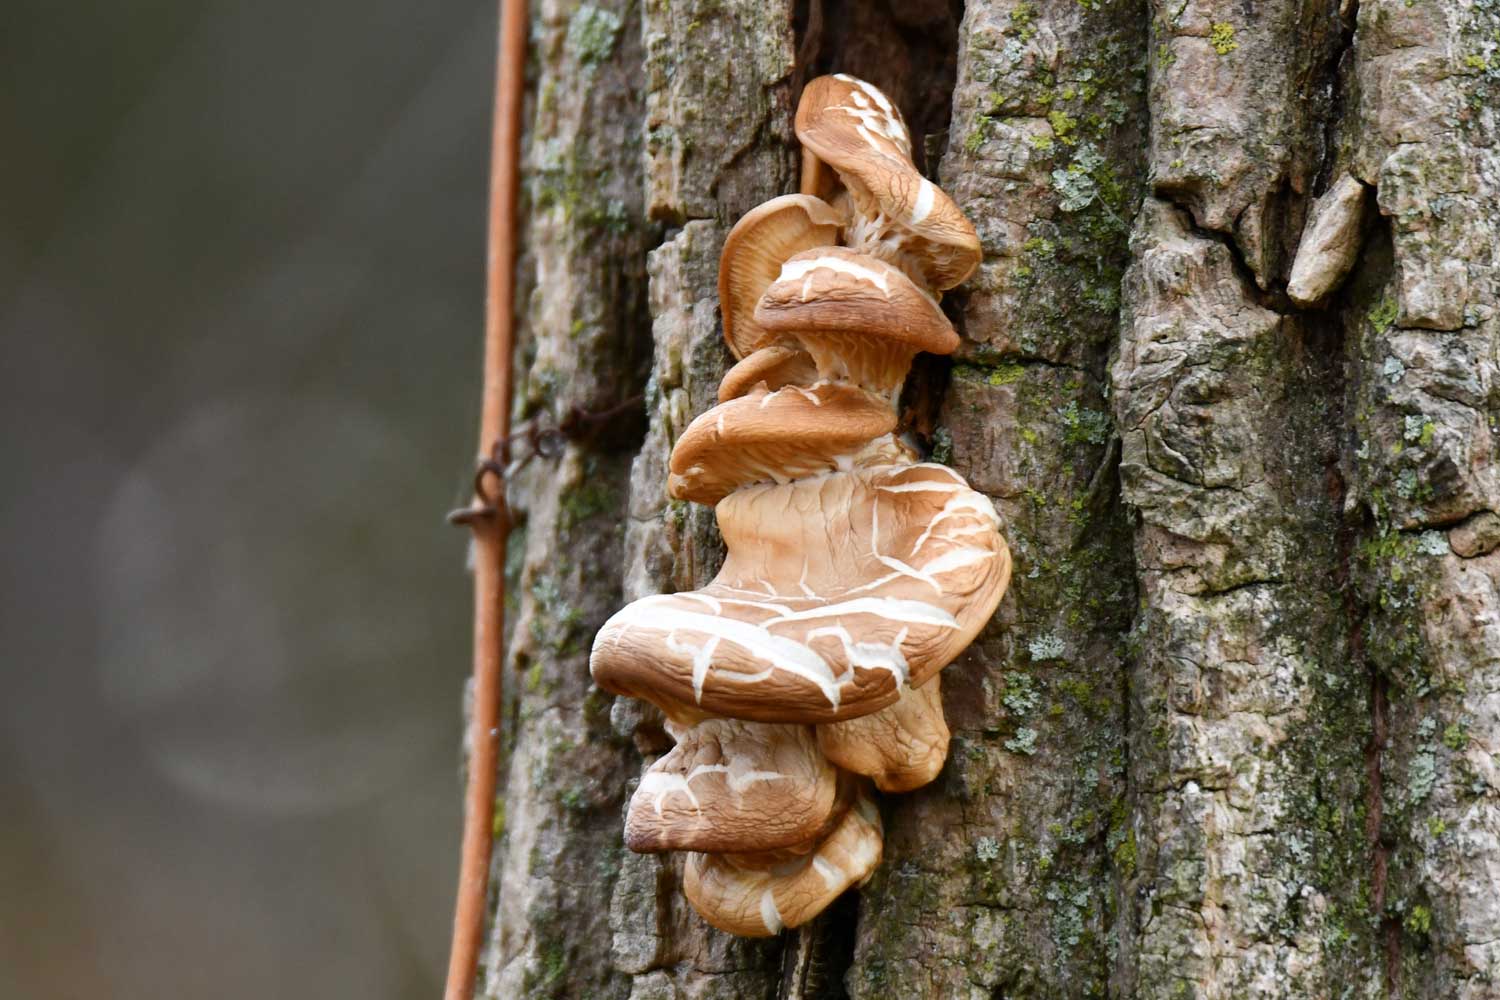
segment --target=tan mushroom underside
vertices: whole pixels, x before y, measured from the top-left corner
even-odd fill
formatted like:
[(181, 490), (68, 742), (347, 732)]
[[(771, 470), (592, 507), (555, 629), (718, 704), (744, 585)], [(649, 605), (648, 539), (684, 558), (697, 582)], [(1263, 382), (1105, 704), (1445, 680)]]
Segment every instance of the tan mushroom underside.
[(882, 835), (878, 810), (862, 795), (831, 834), (811, 854), (769, 865), (727, 854), (690, 853), (684, 872), (683, 892), (697, 911), (712, 925), (724, 931), (747, 937), (765, 937), (799, 926), (819, 913), (848, 887), (863, 883), (873, 872), (882, 857)]
[(840, 383), (821, 383), (806, 387), (792, 385), (773, 391), (753, 390), (748, 394), (717, 405), (693, 421), (678, 440), (670, 457), (668, 491), (672, 497), (713, 505), (737, 488), (764, 482), (783, 482), (837, 469), (867, 442), (893, 431), (897, 417), (885, 401), (857, 387)]
[(784, 261), (803, 250), (836, 242), (842, 221), (834, 210), (819, 198), (798, 193), (770, 200), (743, 216), (727, 235), (721, 257), (719, 280), (720, 307), (725, 341), (736, 358), (743, 358), (764, 344), (766, 335), (753, 318), (754, 307), (767, 286), (775, 279)]
[(794, 847), (821, 836), (836, 807), (839, 776), (822, 752), (812, 730), (807, 726), (766, 724), (726, 719), (708, 719), (688, 728), (673, 727), (679, 743), (646, 771), (630, 803), (625, 830), (626, 846), (641, 854), (668, 850), (727, 851), (757, 851)]
[(889, 793), (899, 793), (925, 786), (939, 774), (946, 758), (950, 735), (943, 713), (940, 688), (941, 674), (937, 674), (919, 687), (904, 686), (896, 703), (875, 713), (846, 721), (816, 727), (818, 744), (831, 763), (844, 770), (872, 778), (879, 790)]
[[(590, 667), (601, 688), (655, 702), (672, 718), (689, 720), (706, 715), (774, 722), (827, 723), (870, 714), (897, 702), (904, 683), (920, 685), (959, 655), (989, 619), (1008, 582), (1011, 562), (991, 503), (944, 465), (877, 466), (735, 492), (720, 503), (716, 515), (729, 552), (718, 576), (703, 590), (643, 598), (606, 621), (596, 638)], [(828, 518), (829, 511), (848, 512), (844, 518)]]

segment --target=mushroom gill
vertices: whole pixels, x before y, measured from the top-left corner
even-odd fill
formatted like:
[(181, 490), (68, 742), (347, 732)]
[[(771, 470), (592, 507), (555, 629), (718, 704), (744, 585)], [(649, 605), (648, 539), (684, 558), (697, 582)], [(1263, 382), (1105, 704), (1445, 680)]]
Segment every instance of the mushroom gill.
[(914, 170), (906, 125), (884, 94), (853, 77), (823, 77), (808, 84), (796, 117), (805, 152), (805, 194), (777, 198), (745, 215), (725, 242), (719, 280), (725, 339), (739, 361), (724, 378), (716, 405), (693, 421), (677, 440), (669, 462), (670, 495), (714, 506), (727, 554), (716, 578), (696, 591), (644, 597), (612, 615), (595, 637), (589, 668), (601, 689), (658, 705), (677, 744), (648, 768), (629, 805), (625, 842), (634, 851), (687, 850), (683, 892), (708, 923), (736, 934), (763, 937), (803, 923), (872, 873), (882, 852), (880, 822), (868, 786), (899, 793), (930, 783), (942, 767), (948, 744), (938, 673), (969, 645), (992, 616), (1010, 580), (1010, 556), (992, 503), (947, 466), (923, 461), (897, 437), (896, 399), (917, 352), (952, 353), (960, 340), (937, 304), (937, 292), (961, 281), (977, 263), (980, 249), (972, 227), (948, 197)]
[(778, 279), (767, 288), (754, 312), (756, 323), (767, 332), (795, 338), (810, 355), (820, 378), (845, 380), (883, 395), (898, 391), (917, 352), (951, 354), (960, 344), (956, 333), (931, 294), (919, 287), (900, 269), (880, 259), (839, 247), (821, 247), (794, 255), (782, 266)]

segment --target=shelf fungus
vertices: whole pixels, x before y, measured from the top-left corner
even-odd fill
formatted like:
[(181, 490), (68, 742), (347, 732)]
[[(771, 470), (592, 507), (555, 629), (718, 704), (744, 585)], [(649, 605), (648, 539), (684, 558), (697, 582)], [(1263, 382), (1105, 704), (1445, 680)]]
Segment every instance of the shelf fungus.
[(646, 770), (629, 804), (624, 839), (632, 851), (687, 851), (683, 893), (710, 924), (739, 935), (767, 936), (814, 918), (843, 891), (868, 879), (882, 856), (882, 832), (873, 791), (904, 792), (931, 782), (942, 767), (949, 742), (937, 678), (989, 621), (1010, 579), (1010, 559), (992, 503), (944, 465), (924, 462), (898, 436), (897, 397), (916, 353), (952, 353), (960, 343), (937, 298), (971, 274), (981, 255), (975, 231), (950, 199), (913, 166), (906, 124), (885, 95), (864, 81), (833, 75), (808, 84), (795, 118), (804, 153), (803, 193), (774, 199), (745, 215), (725, 240), (719, 284), (725, 338), (738, 361), (721, 383), (718, 403), (687, 426), (670, 455), (668, 491), (674, 498), (713, 505), (728, 552), (720, 573), (701, 590), (642, 598), (613, 615), (594, 639), (590, 670), (602, 689), (656, 704), (676, 745)]

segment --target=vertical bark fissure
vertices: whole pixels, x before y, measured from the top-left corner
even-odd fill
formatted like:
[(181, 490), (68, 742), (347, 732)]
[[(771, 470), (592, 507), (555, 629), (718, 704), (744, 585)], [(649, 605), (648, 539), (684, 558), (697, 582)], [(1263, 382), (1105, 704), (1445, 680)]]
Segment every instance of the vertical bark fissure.
[(976, 275), (948, 301), (964, 341), (950, 372), (931, 438), (935, 457), (950, 464), (995, 501), (1017, 564), (1013, 586), (990, 628), (944, 675), (944, 702), (954, 736), (947, 766), (935, 785), (903, 798), (889, 813), (886, 862), (863, 895), (854, 965), (847, 979), (851, 996), (1103, 996), (1110, 972), (1111, 867), (1130, 863), (1133, 847), (1124, 821), (1120, 649), (1133, 601), (1128, 541), (1119, 505), (1102, 374), (1115, 327), (1126, 226), (1139, 198), (1140, 57), (1144, 49), (1137, 4), (971, 0), (962, 11), (951, 119), (936, 177), (977, 226), (986, 255)]

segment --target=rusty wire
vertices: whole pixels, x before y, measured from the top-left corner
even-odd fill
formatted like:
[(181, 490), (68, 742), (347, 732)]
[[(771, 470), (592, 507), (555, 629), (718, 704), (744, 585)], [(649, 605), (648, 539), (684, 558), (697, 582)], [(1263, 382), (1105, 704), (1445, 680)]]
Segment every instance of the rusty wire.
[(467, 514), (457, 519), (472, 529), (474, 545), (474, 609), (473, 704), (462, 845), (445, 1000), (471, 1000), (481, 946), (492, 841), (500, 739), (505, 549), (510, 520), (503, 513), (504, 456), (508, 445), (513, 341), (515, 247), (521, 120), (528, 17), (526, 0), (503, 0), (500, 9), (489, 197), (482, 404), (475, 495)]

